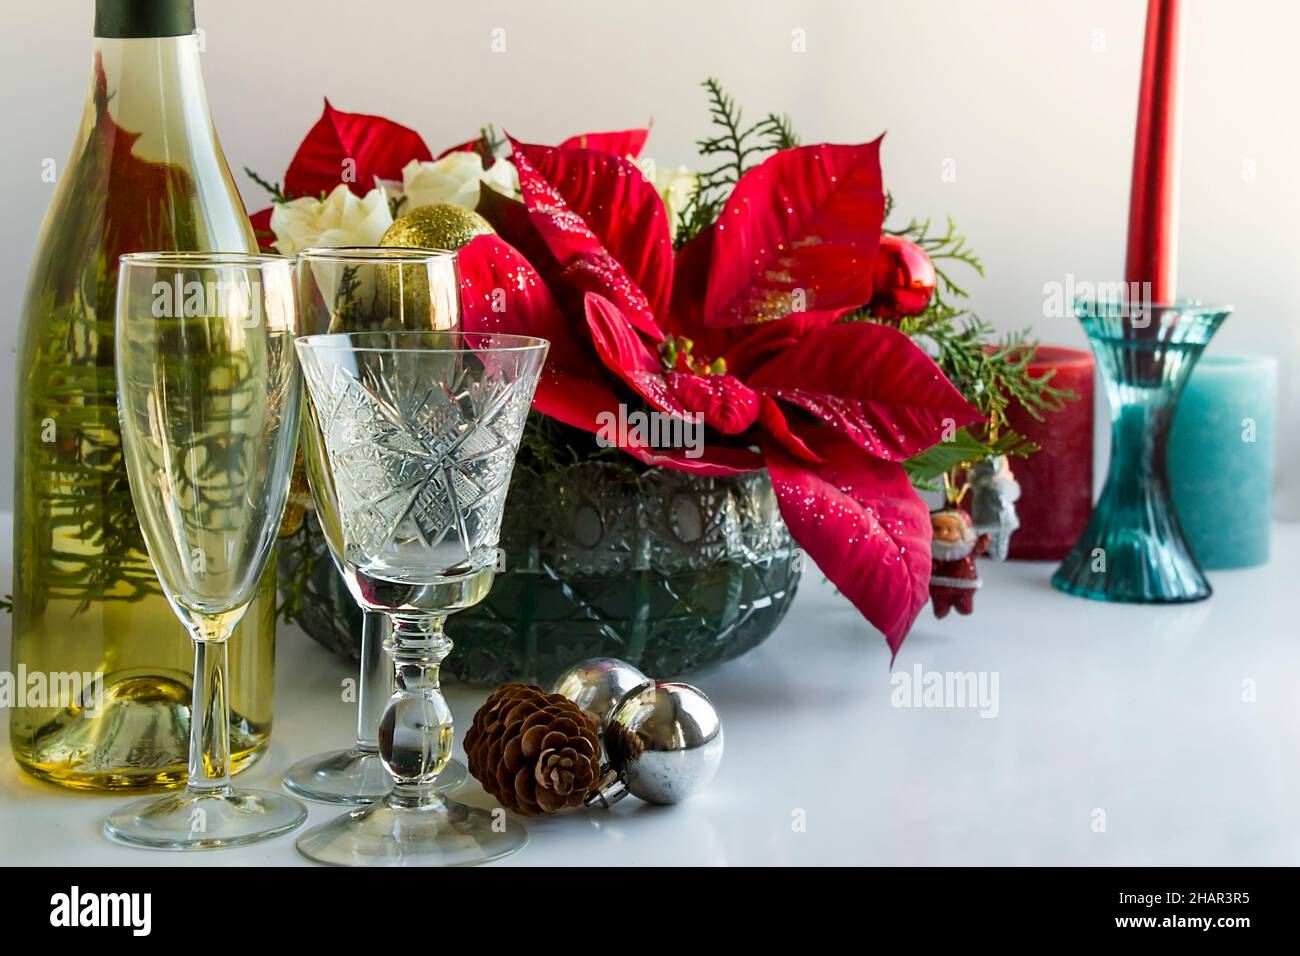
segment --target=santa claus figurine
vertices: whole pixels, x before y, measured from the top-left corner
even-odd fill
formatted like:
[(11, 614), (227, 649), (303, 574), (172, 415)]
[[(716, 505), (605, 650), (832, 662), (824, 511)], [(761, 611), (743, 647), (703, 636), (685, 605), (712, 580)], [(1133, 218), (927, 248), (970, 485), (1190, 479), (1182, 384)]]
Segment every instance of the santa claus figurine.
[(960, 507), (948, 507), (931, 513), (932, 529), (932, 572), (930, 584), (930, 594), (936, 618), (944, 618), (952, 607), (964, 616), (972, 613), (974, 593), (981, 585), (978, 575), (975, 559), (986, 551), (991, 540), (988, 534), (976, 535), (970, 514)]

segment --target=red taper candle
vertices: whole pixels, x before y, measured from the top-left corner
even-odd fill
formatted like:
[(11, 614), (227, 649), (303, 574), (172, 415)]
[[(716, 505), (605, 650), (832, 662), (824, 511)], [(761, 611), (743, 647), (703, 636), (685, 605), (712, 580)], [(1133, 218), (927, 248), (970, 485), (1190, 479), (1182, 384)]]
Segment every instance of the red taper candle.
[(1125, 276), (1127, 283), (1150, 283), (1149, 294), (1151, 303), (1173, 303), (1176, 295), (1176, 275), (1180, 57), (1179, 52), (1180, 0), (1149, 0), (1136, 128)]

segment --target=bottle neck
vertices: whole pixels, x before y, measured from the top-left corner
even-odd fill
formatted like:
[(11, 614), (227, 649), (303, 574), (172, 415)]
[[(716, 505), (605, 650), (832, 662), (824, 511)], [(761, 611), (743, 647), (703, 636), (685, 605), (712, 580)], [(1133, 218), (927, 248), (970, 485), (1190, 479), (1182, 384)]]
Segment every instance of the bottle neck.
[(144, 159), (190, 166), (189, 156), (215, 149), (215, 140), (201, 70), (199, 40), (193, 33), (178, 36), (137, 38), (96, 37), (94, 42), (90, 95), (86, 110), (92, 125), (104, 109), (118, 127), (136, 137), (130, 144), (132, 153)]
[(67, 174), (61, 177), (51, 216), (82, 215), (89, 232), (102, 235), (110, 278), (119, 253), (162, 249), (194, 249), (255, 252), (258, 244), (214, 130), (202, 78), (200, 37), (189, 33), (175, 36), (134, 38), (98, 37), (94, 40), (89, 96)]

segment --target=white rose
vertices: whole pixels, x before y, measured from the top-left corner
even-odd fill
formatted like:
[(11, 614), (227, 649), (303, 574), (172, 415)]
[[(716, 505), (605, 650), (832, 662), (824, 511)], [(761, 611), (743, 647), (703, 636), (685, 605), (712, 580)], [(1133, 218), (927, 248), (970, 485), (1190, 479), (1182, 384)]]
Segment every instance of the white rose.
[(643, 174), (654, 186), (664, 203), (668, 215), (671, 235), (675, 238), (680, 226), (679, 218), (697, 188), (698, 176), (682, 165), (675, 169), (660, 169), (653, 159), (642, 158), (636, 161)]
[(373, 189), (363, 198), (356, 197), (346, 184), (340, 184), (323, 200), (306, 197), (278, 204), (273, 209), (270, 224), (276, 238), (273, 244), (281, 254), (291, 256), (306, 248), (317, 247), (375, 246), (393, 221), (386, 194), (382, 188)]
[(403, 168), (402, 192), (406, 199), (401, 212), (437, 203), (450, 204), (473, 210), (478, 206), (481, 183), (487, 183), (506, 196), (517, 196), (519, 191), (517, 171), (509, 161), (499, 159), (489, 169), (484, 170), (481, 156), (475, 152), (455, 152), (435, 161), (412, 161)]
[(518, 199), (521, 195), (518, 172), (512, 161), (508, 159), (497, 159), (490, 169), (486, 170), (483, 176), (482, 182), (489, 185), (505, 196)]

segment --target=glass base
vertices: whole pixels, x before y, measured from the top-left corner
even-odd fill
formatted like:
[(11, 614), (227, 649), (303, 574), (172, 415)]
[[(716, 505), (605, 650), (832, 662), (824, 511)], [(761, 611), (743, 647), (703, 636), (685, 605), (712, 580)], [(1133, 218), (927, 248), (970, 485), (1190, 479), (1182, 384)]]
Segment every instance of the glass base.
[(129, 845), (158, 849), (191, 850), (238, 846), (270, 838), (297, 828), (307, 817), (307, 808), (294, 798), (267, 791), (228, 788), (210, 792), (188, 791), (133, 801), (112, 814), (104, 823), (104, 832), (112, 839)]
[(464, 866), (480, 864), (503, 857), (522, 849), (529, 839), (525, 827), (501, 811), (494, 813), (436, 795), (419, 805), (405, 806), (390, 794), (384, 801), (360, 808), (303, 833), (296, 842), (297, 849), (310, 860), (338, 866)]
[(1084, 598), (1113, 602), (1159, 604), (1176, 604), (1204, 600), (1212, 595), (1211, 586), (1186, 545), (1166, 495), (1158, 493), (1164, 486), (1140, 497), (1140, 507), (1115, 503), (1117, 496), (1104, 492), (1083, 534), (1052, 577), (1052, 585), (1057, 589)]
[(1052, 586), (1063, 592), (1088, 599), (1119, 603), (1172, 604), (1190, 603), (1208, 599), (1213, 589), (1190, 556), (1172, 560), (1167, 553), (1167, 545), (1159, 542), (1146, 550), (1154, 553), (1152, 558), (1140, 564), (1133, 562), (1125, 573), (1123, 564), (1119, 573), (1096, 573), (1091, 569), (1093, 549), (1080, 549), (1071, 553), (1051, 579)]
[[(282, 783), (286, 790), (302, 798), (324, 803), (350, 805), (373, 803), (393, 792), (393, 781), (377, 752), (352, 748), (313, 756), (297, 763), (284, 775)], [(438, 792), (450, 791), (465, 781), (467, 774), (465, 766), (453, 758), (437, 777), (435, 787)]]

